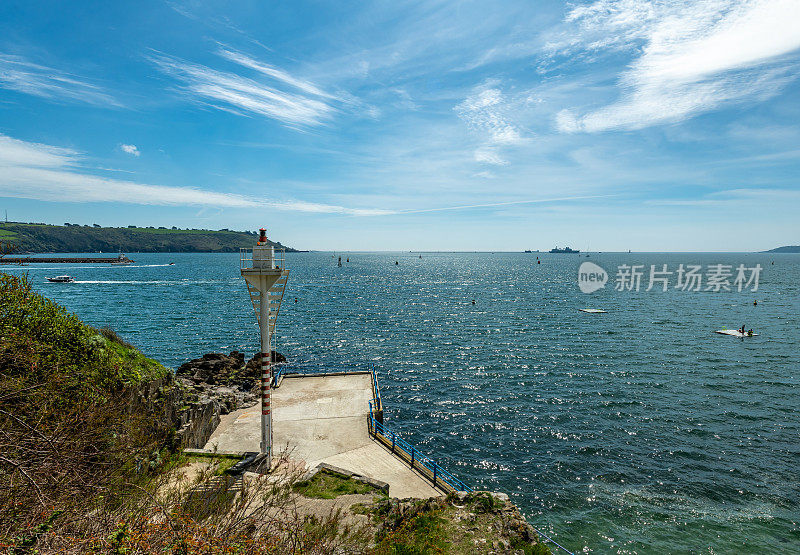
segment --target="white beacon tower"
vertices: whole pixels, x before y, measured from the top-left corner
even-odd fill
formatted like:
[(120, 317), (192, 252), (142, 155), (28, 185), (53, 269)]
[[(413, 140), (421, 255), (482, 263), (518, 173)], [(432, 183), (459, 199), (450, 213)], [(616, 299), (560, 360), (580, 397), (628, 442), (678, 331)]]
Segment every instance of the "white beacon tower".
[(258, 241), (252, 249), (240, 249), (240, 270), (248, 289), (260, 330), (261, 391), (261, 433), (260, 452), (267, 457), (267, 469), (272, 467), (272, 415), (271, 411), (272, 361), (271, 341), (289, 273), (285, 266), (285, 249), (274, 249), (267, 240), (265, 228), (261, 228)]

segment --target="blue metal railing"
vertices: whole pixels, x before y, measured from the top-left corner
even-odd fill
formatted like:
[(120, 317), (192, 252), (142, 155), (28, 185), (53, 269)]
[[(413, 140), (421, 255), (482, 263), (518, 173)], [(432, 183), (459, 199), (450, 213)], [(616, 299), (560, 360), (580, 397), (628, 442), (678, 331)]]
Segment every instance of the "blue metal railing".
[(434, 486), (447, 490), (449, 486), (453, 491), (461, 491), (472, 492), (473, 490), (434, 461), (421, 453), (416, 447), (403, 439), (395, 432), (386, 428), (383, 424), (375, 419), (373, 411), (373, 405), (370, 401), (369, 430), (370, 434), (391, 449), (393, 453), (403, 454), (412, 467), (431, 480)]
[(271, 388), (272, 387), (274, 388), (278, 386), (279, 380), (283, 372), (283, 368), (284, 367), (280, 366), (273, 373)]
[(371, 375), (372, 379), (373, 399), (374, 407), (375, 411), (381, 411), (383, 410), (378, 383), (377, 374), (374, 364), (370, 364)]

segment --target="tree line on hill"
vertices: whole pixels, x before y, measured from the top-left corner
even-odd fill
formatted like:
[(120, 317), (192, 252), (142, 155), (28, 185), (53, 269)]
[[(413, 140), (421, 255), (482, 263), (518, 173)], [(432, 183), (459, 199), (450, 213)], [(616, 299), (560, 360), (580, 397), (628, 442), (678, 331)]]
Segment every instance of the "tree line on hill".
[[(102, 252), (235, 252), (242, 248), (252, 247), (258, 234), (254, 231), (186, 229), (159, 227), (102, 227), (97, 224), (91, 226), (67, 223), (62, 226), (34, 223), (7, 222), (0, 226), (1, 254), (14, 254), (53, 252), (77, 253)], [(286, 252), (297, 252), (293, 248), (284, 247), (281, 243), (270, 241), (275, 247), (286, 248)]]

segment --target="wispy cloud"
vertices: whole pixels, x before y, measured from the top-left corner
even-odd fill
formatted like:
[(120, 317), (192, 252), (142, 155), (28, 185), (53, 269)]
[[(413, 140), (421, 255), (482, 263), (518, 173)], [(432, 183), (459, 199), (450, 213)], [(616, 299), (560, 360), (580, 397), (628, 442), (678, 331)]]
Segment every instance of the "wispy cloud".
[(120, 149), (124, 152), (133, 156), (138, 157), (140, 156), (140, 152), (137, 146), (132, 144), (121, 144)]
[(79, 102), (102, 106), (121, 107), (120, 103), (112, 97), (102, 88), (85, 79), (60, 70), (31, 62), (19, 56), (0, 54), (0, 87), (44, 98), (56, 100)]
[(485, 146), (479, 148), (474, 151), (474, 157), (477, 162), (488, 163), (488, 164), (504, 166), (510, 163), (500, 155), (495, 147)]
[(235, 51), (223, 48), (217, 53), (220, 57), (254, 73), (256, 78), (245, 77), (233, 72), (220, 71), (162, 54), (153, 54), (151, 59), (161, 71), (182, 82), (181, 89), (196, 101), (240, 115), (260, 115), (277, 120), (289, 126), (316, 126), (331, 118), (337, 109), (333, 104), (339, 100), (310, 82), (297, 78), (282, 70)]
[(319, 214), (337, 214), (353, 216), (385, 216), (499, 207), (530, 204), (563, 202), (604, 197), (609, 195), (570, 196), (551, 198), (525, 199), (500, 202), (461, 204), (418, 209), (390, 209), (353, 207), (291, 199), (279, 200), (246, 197), (242, 195), (209, 191), (195, 188), (154, 185), (102, 177), (87, 173), (83, 165), (86, 160), (85, 156), (74, 150), (23, 141), (0, 134), (0, 196), (59, 202), (113, 202), (146, 205), (183, 206), (204, 206), (220, 208), (268, 209)]
[(589, 5), (575, 8), (565, 18), (571, 26), (568, 37), (552, 45), (553, 53), (570, 56), (579, 51), (601, 53), (611, 50), (629, 49), (638, 55), (619, 77), (620, 99), (610, 105), (589, 111), (565, 110), (557, 114), (556, 125), (561, 132), (594, 132), (615, 129), (639, 129), (657, 124), (679, 121), (730, 103), (761, 101), (776, 94), (798, 74), (800, 39), (795, 25), (800, 16), (800, 4), (795, 0), (755, 0), (748, 2), (733, 0), (696, 1), (670, 0), (651, 2), (644, 0), (627, 0), (619, 2), (600, 0)]
[(325, 92), (311, 82), (296, 78), (285, 71), (254, 59), (243, 54), (226, 48), (222, 48), (217, 52), (220, 56), (233, 62), (291, 86), (311, 95), (336, 100), (336, 97)]
[(478, 133), (483, 142), (482, 146), (475, 150), (474, 155), (476, 161), (496, 165), (507, 165), (508, 161), (501, 156), (498, 147), (519, 144), (524, 140), (518, 128), (512, 123), (508, 114), (508, 104), (496, 82), (490, 81), (474, 90), (472, 94), (454, 108), (457, 114), (470, 128)]
[(800, 191), (789, 189), (766, 188), (741, 188), (711, 192), (701, 198), (685, 199), (656, 199), (645, 201), (646, 204), (661, 206), (710, 206), (720, 208), (727, 206), (739, 206), (743, 208), (757, 206), (767, 206), (773, 208), (780, 206), (791, 206), (800, 202)]
[(394, 211), (355, 208), (293, 200), (274, 200), (251, 198), (236, 194), (216, 192), (193, 188), (155, 185), (105, 178), (88, 173), (83, 166), (86, 157), (74, 150), (24, 141), (0, 134), (0, 196), (60, 202), (115, 202), (148, 205), (195, 205), (231, 208), (270, 208), (289, 211), (359, 215), (378, 215), (390, 213)]
[(547, 198), (520, 200), (514, 201), (461, 205), (442, 207), (438, 207), (423, 209), (401, 210), (394, 212), (397, 214), (410, 214), (471, 209), (483, 208), (502, 207), (517, 205), (566, 202), (565, 201), (585, 200), (610, 197), (615, 195), (590, 195), (586, 196), (574, 196)]

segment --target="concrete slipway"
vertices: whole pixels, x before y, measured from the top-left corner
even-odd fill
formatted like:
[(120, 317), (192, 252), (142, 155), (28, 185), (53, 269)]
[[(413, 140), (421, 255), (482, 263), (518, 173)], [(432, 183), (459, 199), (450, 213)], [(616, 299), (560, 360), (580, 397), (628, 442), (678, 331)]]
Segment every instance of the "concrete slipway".
[[(370, 372), (305, 376), (293, 375), (283, 377), (279, 387), (272, 390), (273, 426), (273, 443), (276, 454), (287, 448), (290, 459), (304, 462), (310, 469), (324, 462), (362, 475), (389, 483), (391, 496), (425, 498), (441, 495), (431, 484), (371, 437), (368, 432), (369, 402), (374, 398)], [(207, 451), (230, 452), (258, 452), (260, 437), (260, 405), (223, 415), (219, 425), (203, 449)]]

